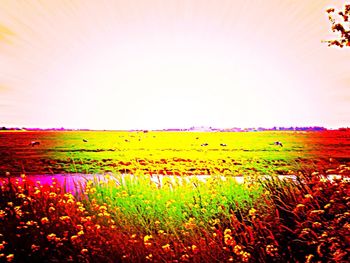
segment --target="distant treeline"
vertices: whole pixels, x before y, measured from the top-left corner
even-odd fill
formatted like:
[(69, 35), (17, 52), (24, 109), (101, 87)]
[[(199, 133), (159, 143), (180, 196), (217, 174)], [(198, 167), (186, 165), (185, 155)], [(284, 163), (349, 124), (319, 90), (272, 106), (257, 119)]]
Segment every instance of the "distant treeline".
[[(221, 129), (223, 128), (203, 127), (194, 127), (182, 129), (173, 128), (169, 129), (165, 129), (153, 130), (156, 131), (206, 131), (211, 132), (209, 131), (218, 132), (245, 132), (268, 131), (324, 131), (328, 130), (327, 128), (318, 126), (312, 126), (308, 127), (279, 127), (265, 128), (261, 127), (257, 128), (229, 128)], [(2, 127), (0, 130), (11, 131), (69, 131), (95, 131), (92, 129), (78, 129), (56, 128), (30, 128), (6, 127)], [(350, 131), (349, 127), (343, 127), (336, 129), (331, 129), (333, 130), (346, 131)], [(142, 130), (134, 129), (128, 131), (141, 132), (148, 132), (148, 130)]]

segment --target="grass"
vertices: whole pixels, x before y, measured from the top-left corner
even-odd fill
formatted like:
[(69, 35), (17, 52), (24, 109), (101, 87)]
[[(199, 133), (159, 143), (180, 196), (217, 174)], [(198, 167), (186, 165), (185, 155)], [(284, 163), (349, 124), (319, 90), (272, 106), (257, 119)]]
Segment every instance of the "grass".
[[(18, 175), (22, 173), (29, 174), (48, 174), (77, 172), (82, 173), (134, 173), (139, 170), (145, 173), (175, 174), (179, 173), (189, 175), (196, 173), (217, 175), (217, 174), (238, 175), (257, 174), (281, 174), (286, 173), (290, 170), (296, 170), (300, 165), (311, 168), (315, 163), (320, 169), (327, 164), (330, 157), (336, 160), (349, 160), (349, 132), (332, 131), (316, 132), (275, 132), (271, 131), (261, 132), (155, 132), (151, 131), (147, 133), (139, 132), (82, 132), (71, 131), (59, 132), (43, 132), (10, 132), (0, 133), (0, 169)], [(38, 146), (32, 147), (27, 144), (34, 139), (42, 143)], [(274, 140), (283, 142), (283, 147), (273, 145)], [(200, 146), (206, 142), (209, 146)], [(227, 146), (220, 146), (223, 142)]]
[[(55, 182), (51, 185), (42, 185), (38, 182), (31, 182), (23, 175), (21, 179), (3, 179), (0, 192), (0, 262), (212, 262), (350, 262), (350, 183), (341, 178), (331, 182), (314, 171), (299, 171), (299, 182), (281, 181), (277, 177), (263, 180), (258, 177), (244, 184), (240, 185), (227, 176), (225, 182), (214, 176), (204, 183), (193, 178), (189, 181), (167, 181), (159, 188), (141, 173), (127, 179), (109, 177), (102, 181), (96, 179), (88, 182), (76, 196), (65, 192), (63, 187)], [(350, 171), (349, 166), (341, 165), (338, 170)]]

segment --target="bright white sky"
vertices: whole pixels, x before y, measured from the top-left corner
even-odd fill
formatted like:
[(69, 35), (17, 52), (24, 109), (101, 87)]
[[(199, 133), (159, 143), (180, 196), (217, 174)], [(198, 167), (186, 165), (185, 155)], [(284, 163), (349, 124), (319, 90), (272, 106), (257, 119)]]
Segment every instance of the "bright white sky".
[(238, 127), (307, 126), (318, 125), (332, 128), (350, 126), (350, 49), (331, 48), (320, 41), (337, 37), (331, 31), (325, 10), (330, 6), (341, 7), (344, 1), (267, 0), (255, 1), (237, 0), (129, 1), (75, 0), (26, 1), (0, 0), (0, 126), (85, 128), (98, 129), (136, 129), (185, 128), (193, 126), (210, 126), (223, 128)]

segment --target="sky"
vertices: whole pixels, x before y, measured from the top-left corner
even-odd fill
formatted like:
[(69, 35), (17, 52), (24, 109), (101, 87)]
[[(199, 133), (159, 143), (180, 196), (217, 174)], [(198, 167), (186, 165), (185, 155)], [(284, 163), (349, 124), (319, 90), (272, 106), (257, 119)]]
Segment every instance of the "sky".
[(338, 37), (332, 30), (325, 10), (330, 7), (342, 7), (345, 1), (317, 0), (251, 0), (183, 0), (179, 1), (127, 0), (118, 1), (106, 0), (52, 0), (48, 1), (24, 0), (0, 0), (0, 126), (13, 127), (114, 129), (143, 129), (188, 128), (194, 126), (210, 126), (220, 128), (242, 127), (307, 126), (323, 126), (329, 128), (350, 127), (350, 48), (329, 47), (321, 41)]

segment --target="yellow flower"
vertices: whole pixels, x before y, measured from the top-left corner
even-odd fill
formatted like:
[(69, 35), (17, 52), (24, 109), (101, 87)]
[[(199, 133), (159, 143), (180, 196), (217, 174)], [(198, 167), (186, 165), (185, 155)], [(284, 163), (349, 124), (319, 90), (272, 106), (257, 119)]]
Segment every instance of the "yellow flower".
[(8, 262), (12, 262), (14, 259), (14, 254), (10, 254), (6, 257), (7, 261)]
[(306, 256), (306, 261), (304, 262), (308, 263), (312, 262), (312, 260), (314, 257), (314, 255), (312, 254), (308, 254), (310, 255)]
[(60, 219), (62, 221), (70, 221), (71, 218), (68, 216), (60, 216), (59, 220)]
[(242, 258), (243, 263), (244, 262), (248, 262), (251, 256), (251, 254), (247, 252), (243, 252), (242, 256), (241, 254)]
[(0, 219), (4, 218), (6, 216), (6, 212), (2, 210), (0, 210)]
[(319, 215), (325, 213), (325, 211), (323, 210), (312, 210), (310, 213), (310, 215)]
[(52, 233), (48, 235), (47, 236), (48, 241), (51, 241), (56, 240), (56, 234)]
[(45, 224), (49, 223), (49, 219), (46, 217), (45, 217), (41, 219), (41, 223), (44, 224)]
[(167, 245), (162, 246), (162, 249), (167, 252), (169, 252), (171, 249), (169, 244), (165, 244)]
[(253, 208), (252, 207), (249, 211), (249, 215), (251, 216), (255, 216), (257, 210)]
[(40, 248), (40, 246), (33, 244), (31, 247), (32, 251), (34, 252), (39, 250)]
[(199, 250), (197, 246), (196, 245), (192, 245), (191, 250), (192, 248), (193, 253), (197, 253)]
[(231, 229), (225, 229), (224, 234), (225, 235), (231, 235), (232, 232)]
[(79, 236), (80, 236), (84, 235), (84, 231), (80, 231), (76, 234)]
[(53, 192), (50, 192), (49, 194), (49, 198), (56, 198), (57, 196), (57, 194)]
[(148, 242), (149, 240), (153, 238), (152, 235), (147, 235), (145, 236), (144, 237), (144, 242)]
[(306, 194), (304, 197), (304, 198), (309, 199), (313, 199), (313, 196), (310, 194)]
[(76, 241), (78, 238), (78, 236), (76, 235), (72, 235), (74, 236), (70, 236), (72, 237), (70, 238), (72, 242)]
[(243, 248), (239, 245), (237, 245), (233, 248), (235, 249), (233, 250), (236, 255), (239, 255), (242, 249)]

